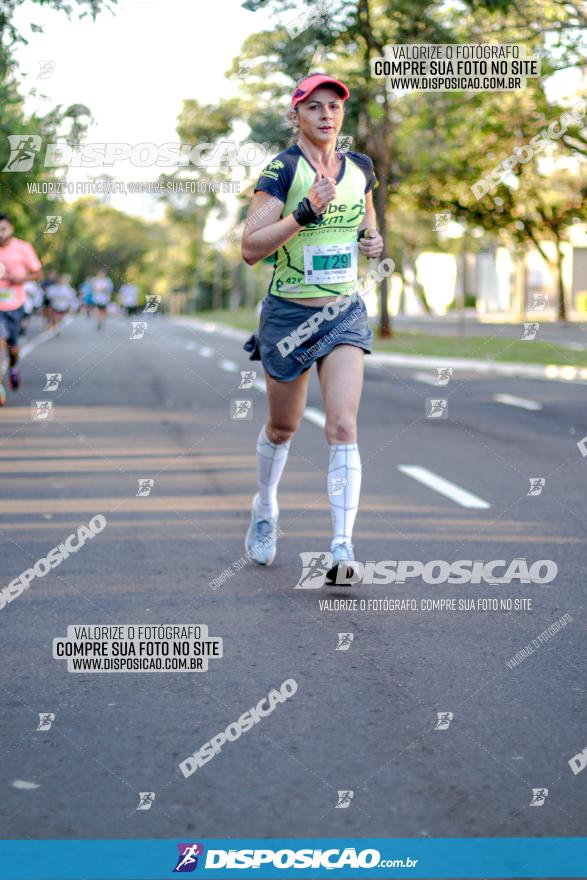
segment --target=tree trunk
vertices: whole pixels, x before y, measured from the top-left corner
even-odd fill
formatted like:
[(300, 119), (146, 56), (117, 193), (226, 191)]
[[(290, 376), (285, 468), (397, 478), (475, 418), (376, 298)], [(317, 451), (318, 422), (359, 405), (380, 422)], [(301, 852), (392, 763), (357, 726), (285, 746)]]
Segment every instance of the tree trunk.
[(558, 294), (559, 299), (558, 306), (558, 315), (560, 321), (567, 321), (566, 293), (563, 274), (563, 266), (564, 256), (560, 244), (560, 239), (557, 239), (557, 272)]
[(217, 249), (215, 256), (214, 279), (213, 286), (213, 294), (212, 309), (222, 309), (222, 258), (220, 253)]

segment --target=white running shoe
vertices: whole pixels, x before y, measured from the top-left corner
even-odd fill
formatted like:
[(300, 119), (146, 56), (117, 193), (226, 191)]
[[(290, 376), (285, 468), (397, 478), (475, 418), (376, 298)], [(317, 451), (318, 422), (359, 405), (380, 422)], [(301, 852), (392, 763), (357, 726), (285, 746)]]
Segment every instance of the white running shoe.
[(338, 586), (350, 586), (353, 584), (344, 582), (337, 584), (336, 582), (339, 569), (342, 573), (342, 578), (346, 581), (353, 579), (355, 568), (351, 565), (347, 565), (345, 570), (344, 562), (351, 563), (355, 561), (354, 550), (353, 544), (349, 542), (344, 542), (331, 545), (330, 551), (332, 555), (332, 566), (326, 575), (326, 582)]
[(257, 495), (255, 495), (252, 505), (251, 521), (245, 539), (245, 548), (250, 557), (259, 565), (270, 565), (274, 560), (276, 553), (276, 533), (278, 517), (261, 517), (256, 510)]

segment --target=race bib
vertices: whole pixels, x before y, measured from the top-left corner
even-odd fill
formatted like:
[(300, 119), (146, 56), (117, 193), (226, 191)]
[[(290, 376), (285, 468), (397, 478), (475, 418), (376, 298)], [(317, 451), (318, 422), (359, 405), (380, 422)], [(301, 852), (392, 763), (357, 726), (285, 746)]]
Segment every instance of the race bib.
[(357, 279), (358, 246), (357, 242), (350, 242), (345, 244), (334, 244), (321, 246), (317, 245), (310, 245), (304, 246), (304, 259), (305, 283), (312, 285), (328, 284), (352, 281)]

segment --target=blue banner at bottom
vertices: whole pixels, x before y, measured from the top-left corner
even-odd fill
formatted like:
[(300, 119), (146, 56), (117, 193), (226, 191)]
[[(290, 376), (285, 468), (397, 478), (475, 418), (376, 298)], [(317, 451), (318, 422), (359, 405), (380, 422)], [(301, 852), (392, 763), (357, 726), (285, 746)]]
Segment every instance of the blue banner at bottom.
[(276, 880), (323, 878), (410, 878), (416, 880), (437, 878), (587, 878), (587, 838), (561, 838), (329, 839), (318, 838), (288, 839), (249, 839), (163, 840), (143, 839), (121, 840), (30, 840), (0, 842), (0, 880), (158, 880), (186, 875), (227, 880), (234, 877)]

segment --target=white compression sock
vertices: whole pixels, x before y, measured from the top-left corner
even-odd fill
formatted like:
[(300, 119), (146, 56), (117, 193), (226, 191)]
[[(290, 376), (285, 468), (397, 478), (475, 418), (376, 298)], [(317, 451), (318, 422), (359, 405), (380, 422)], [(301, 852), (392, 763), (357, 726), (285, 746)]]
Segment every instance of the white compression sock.
[(351, 542), (353, 528), (358, 509), (362, 472), (360, 454), (356, 443), (350, 444), (336, 444), (330, 445), (330, 457), (328, 473), (328, 492), (330, 504), (333, 528), (333, 543)]
[(281, 444), (276, 444), (268, 439), (264, 425), (259, 435), (256, 448), (257, 454), (257, 473), (258, 493), (256, 507), (258, 513), (264, 517), (274, 517), (278, 514), (277, 495), (277, 488), (287, 460), (291, 440)]

